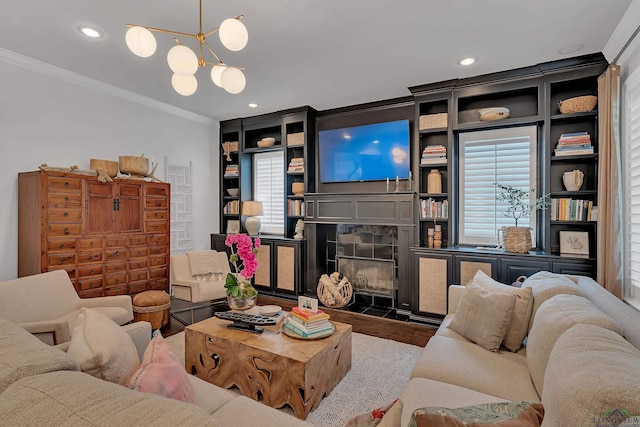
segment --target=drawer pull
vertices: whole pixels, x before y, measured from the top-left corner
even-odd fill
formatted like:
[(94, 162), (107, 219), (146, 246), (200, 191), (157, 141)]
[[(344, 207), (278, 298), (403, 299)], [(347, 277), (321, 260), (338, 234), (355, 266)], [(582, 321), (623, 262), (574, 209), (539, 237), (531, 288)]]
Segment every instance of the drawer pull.
[(119, 279), (115, 279), (115, 283), (117, 284), (121, 282), (120, 281)]
[(64, 184), (65, 187), (68, 187), (69, 186), (69, 182), (65, 181)]
[(94, 246), (94, 242), (92, 240), (89, 245), (89, 246), (93, 247), (91, 246)]
[(92, 261), (94, 258), (94, 256), (92, 255), (89, 256), (89, 261)]
[(89, 272), (90, 274), (94, 274), (94, 270), (92, 268)]
[(67, 196), (64, 197), (65, 202), (68, 202), (69, 201), (69, 197)]
[(116, 251), (114, 254), (114, 255), (116, 258), (119, 257), (119, 251)]
[(68, 227), (65, 227), (63, 230), (64, 234), (70, 234), (70, 231)]
[(61, 243), (59, 247), (61, 248), (61, 249), (65, 247), (65, 244), (63, 243)]
[(156, 218), (159, 216), (159, 213), (157, 212), (154, 214)]
[(66, 257), (65, 259), (64, 257), (60, 259), (60, 263), (61, 265), (65, 263), (66, 261)]
[(63, 214), (64, 217), (68, 217), (69, 216), (68, 212), (65, 211)]

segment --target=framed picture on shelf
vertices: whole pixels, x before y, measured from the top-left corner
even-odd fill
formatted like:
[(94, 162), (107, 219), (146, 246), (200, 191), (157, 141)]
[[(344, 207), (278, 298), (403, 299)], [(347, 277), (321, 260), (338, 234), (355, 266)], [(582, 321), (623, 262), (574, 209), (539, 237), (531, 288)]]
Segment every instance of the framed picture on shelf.
[(227, 223), (226, 234), (236, 234), (240, 232), (240, 221), (238, 220), (228, 220)]
[(589, 255), (589, 236), (588, 232), (564, 231), (559, 231), (560, 249), (560, 255)]

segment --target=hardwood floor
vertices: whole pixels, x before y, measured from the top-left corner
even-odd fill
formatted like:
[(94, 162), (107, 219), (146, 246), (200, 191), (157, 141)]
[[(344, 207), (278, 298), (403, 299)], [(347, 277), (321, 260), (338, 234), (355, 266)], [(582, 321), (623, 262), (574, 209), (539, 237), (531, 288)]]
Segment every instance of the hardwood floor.
[[(324, 307), (322, 309), (330, 315), (331, 319), (339, 322), (351, 324), (354, 332), (360, 333), (420, 346), (424, 346), (437, 330), (433, 327), (411, 322), (385, 318), (342, 310), (337, 310)], [(175, 318), (179, 317), (189, 324), (191, 319), (188, 302), (183, 301), (172, 298), (171, 312), (173, 313), (168, 324), (160, 329), (164, 337), (184, 331), (185, 325)], [(193, 310), (195, 322), (209, 318), (217, 311), (228, 311), (228, 306), (224, 302), (211, 306), (207, 306)], [(292, 300), (278, 298), (269, 296), (259, 295), (258, 300), (258, 305), (276, 304), (288, 311), (297, 303)], [(174, 312), (186, 309), (188, 310), (178, 313)]]

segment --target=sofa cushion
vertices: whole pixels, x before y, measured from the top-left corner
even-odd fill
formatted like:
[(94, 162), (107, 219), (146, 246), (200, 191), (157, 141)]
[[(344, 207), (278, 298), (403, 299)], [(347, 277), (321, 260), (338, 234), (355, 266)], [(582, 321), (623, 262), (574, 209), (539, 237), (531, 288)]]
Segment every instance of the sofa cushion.
[(508, 401), (498, 397), (478, 392), (467, 388), (446, 383), (423, 378), (412, 378), (408, 383), (400, 396), (404, 407), (401, 420), (401, 426), (407, 426), (414, 410), (428, 405), (454, 408), (475, 405), (485, 403), (504, 402)]
[(516, 299), (514, 295), (495, 292), (491, 292), (478, 285), (472, 283), (466, 286), (457, 308), (455, 317), (451, 321), (449, 327), (454, 331), (467, 338), (471, 341), (490, 351), (495, 351), (499, 349), (510, 324)]
[(67, 353), (78, 365), (82, 371), (107, 381), (127, 386), (129, 380), (139, 366), (139, 360), (136, 347), (130, 336), (117, 324), (102, 314), (92, 309), (82, 308), (72, 335)]
[(532, 291), (530, 287), (524, 288), (519, 288), (503, 284), (494, 280), (481, 270), (478, 270), (471, 282), (480, 286), (490, 292), (503, 293), (516, 296), (516, 300), (514, 306), (512, 319), (503, 341), (503, 346), (512, 351), (517, 351), (521, 346), (528, 332), (533, 303)]
[(621, 334), (622, 331), (615, 321), (601, 311), (590, 301), (586, 298), (574, 295), (561, 294), (553, 297), (544, 302), (539, 308), (527, 341), (527, 361), (531, 377), (539, 394), (543, 392), (545, 372), (550, 354), (558, 338), (567, 330), (577, 324), (583, 323), (590, 324), (606, 328)]
[(476, 391), (509, 400), (539, 401), (539, 397), (529, 375), (525, 356), (517, 353), (506, 352), (498, 353), (489, 352), (472, 343), (440, 336), (434, 336), (429, 341), (412, 370), (410, 378), (421, 377), (469, 388)]
[(10, 385), (21, 378), (48, 372), (63, 370), (74, 371), (79, 369), (73, 360), (64, 352), (44, 343), (11, 321), (5, 320), (0, 320), (0, 394)]
[(202, 409), (190, 404), (145, 393), (140, 393), (80, 372), (54, 372), (21, 379), (13, 384), (0, 397), (0, 411), (3, 425), (25, 426), (30, 425), (82, 425), (105, 426), (191, 426), (220, 425)]
[(412, 415), (409, 427), (485, 427), (492, 425), (504, 427), (540, 427), (544, 414), (544, 409), (542, 403), (518, 402), (506, 402), (502, 403), (491, 403), (451, 409), (442, 407), (427, 407), (416, 409)]
[(294, 417), (244, 396), (239, 396), (221, 407), (214, 415), (216, 422), (223, 426), (266, 426), (291, 427), (310, 426), (307, 423)]
[(545, 407), (545, 425), (554, 426), (574, 426), (619, 425), (626, 416), (618, 417), (617, 411), (623, 416), (623, 411), (636, 417), (640, 415), (640, 351), (615, 332), (594, 325), (580, 324), (571, 328), (561, 335), (551, 352), (545, 374), (545, 385), (542, 396)]
[(455, 314), (448, 314), (442, 321), (442, 322), (436, 331), (434, 336), (440, 336), (447, 337), (464, 341), (471, 342), (467, 338), (452, 330), (449, 326), (451, 322), (455, 317)]
[(561, 294), (567, 294), (583, 296), (583, 293), (575, 281), (570, 278), (571, 276), (544, 271), (540, 271), (525, 279), (521, 288), (532, 288), (533, 303), (531, 315), (529, 322), (529, 330), (531, 329), (537, 311), (542, 303), (556, 295)]
[(164, 340), (159, 330), (155, 330), (153, 338), (146, 349), (139, 369), (130, 377), (128, 386), (132, 389), (178, 400), (190, 403), (195, 403), (196, 399), (194, 387), (190, 381), (183, 365), (171, 348)]

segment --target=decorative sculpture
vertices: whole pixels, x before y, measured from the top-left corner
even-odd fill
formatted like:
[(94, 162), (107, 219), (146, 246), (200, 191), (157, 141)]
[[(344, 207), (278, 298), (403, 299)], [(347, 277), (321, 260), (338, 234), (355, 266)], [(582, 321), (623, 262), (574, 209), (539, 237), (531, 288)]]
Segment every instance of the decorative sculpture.
[(294, 239), (298, 240), (302, 240), (303, 238), (304, 222), (302, 219), (298, 219), (295, 226), (295, 230)]

